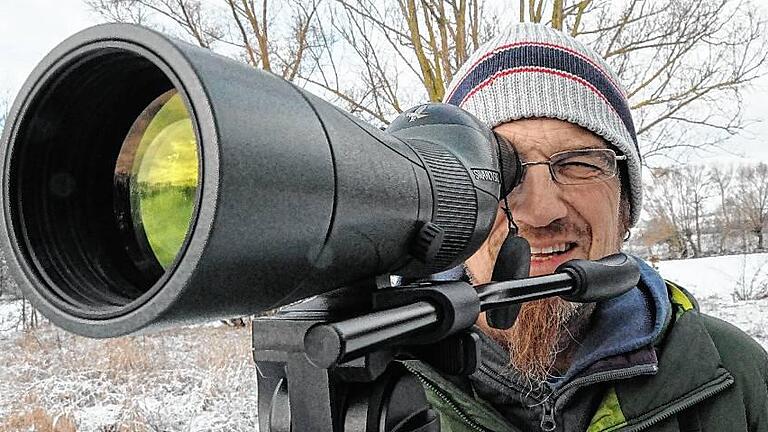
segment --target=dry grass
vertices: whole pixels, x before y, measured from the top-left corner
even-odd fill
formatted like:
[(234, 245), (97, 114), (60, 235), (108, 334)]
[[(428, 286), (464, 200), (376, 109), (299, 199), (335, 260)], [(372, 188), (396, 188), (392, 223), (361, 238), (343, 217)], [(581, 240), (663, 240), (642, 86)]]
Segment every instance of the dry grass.
[(96, 356), (104, 355), (106, 363), (105, 366), (107, 371), (119, 372), (122, 373), (136, 371), (146, 371), (152, 368), (153, 365), (151, 359), (154, 352), (154, 347), (142, 340), (138, 340), (132, 337), (125, 337), (106, 341), (104, 341), (102, 353), (96, 352), (91, 353)]
[(15, 413), (11, 413), (9, 417), (0, 423), (0, 431), (22, 431), (45, 432), (77, 432), (77, 427), (73, 418), (67, 413), (53, 415), (40, 406), (32, 406), (21, 412)]
[(99, 427), (98, 432), (155, 432), (163, 429), (151, 427), (147, 422), (139, 413), (132, 411), (126, 414), (119, 422)]
[(0, 389), (0, 431), (103, 432), (204, 431), (230, 432), (256, 429), (257, 409), (255, 371), (251, 356), (249, 328), (215, 327), (199, 327), (175, 329), (159, 333), (106, 340), (93, 340), (69, 334), (50, 325), (43, 325), (38, 329), (0, 334)]
[(52, 357), (56, 357), (56, 365), (71, 370), (76, 370), (87, 368), (109, 373), (116, 372), (124, 373), (137, 371), (145, 372), (157, 366), (158, 361), (165, 360), (165, 353), (159, 350), (155, 340), (143, 336), (135, 337), (126, 337), (104, 340), (93, 340), (73, 335), (51, 327), (45, 327), (35, 330), (28, 330), (21, 332), (14, 342), (20, 353), (25, 356), (28, 364), (44, 366)]
[[(34, 405), (18, 412), (11, 413), (9, 417), (0, 423), (0, 432), (20, 431), (35, 432), (78, 432), (76, 420), (69, 414), (61, 414), (55, 415), (50, 413), (40, 405)], [(162, 429), (154, 428), (141, 413), (129, 407), (126, 408), (119, 422), (103, 425), (98, 428), (98, 432), (154, 432)]]
[(20, 336), (16, 339), (15, 344), (24, 352), (28, 354), (36, 354), (47, 349), (38, 337), (37, 333), (33, 330), (29, 330), (21, 332)]
[(246, 359), (251, 359), (252, 355), (250, 341), (250, 332), (249, 328), (235, 327), (237, 328), (224, 327), (212, 329), (201, 336), (201, 344), (211, 344), (214, 346), (219, 343), (218, 341), (223, 340), (225, 335), (235, 333), (245, 336), (240, 343), (228, 345), (222, 349), (202, 350), (196, 355), (195, 360), (197, 366), (206, 369), (222, 369), (233, 365), (233, 363), (239, 363)]

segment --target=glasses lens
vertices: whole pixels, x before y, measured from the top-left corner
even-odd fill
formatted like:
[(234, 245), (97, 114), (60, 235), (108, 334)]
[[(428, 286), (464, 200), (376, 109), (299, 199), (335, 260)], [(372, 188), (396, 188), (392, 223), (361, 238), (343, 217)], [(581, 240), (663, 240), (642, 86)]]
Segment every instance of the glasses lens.
[(603, 181), (614, 176), (616, 172), (616, 157), (614, 152), (608, 149), (587, 149), (585, 150), (577, 150), (558, 153), (551, 157), (551, 163), (553, 172), (557, 181), (562, 184), (582, 184)]
[(176, 90), (171, 90), (155, 99), (138, 117), (131, 128), (122, 146), (115, 170), (115, 212), (119, 227), (123, 233), (129, 254), (141, 269), (156, 268), (159, 263), (163, 270), (170, 266), (178, 254), (190, 228), (199, 184), (198, 161), (198, 146), (190, 115)]

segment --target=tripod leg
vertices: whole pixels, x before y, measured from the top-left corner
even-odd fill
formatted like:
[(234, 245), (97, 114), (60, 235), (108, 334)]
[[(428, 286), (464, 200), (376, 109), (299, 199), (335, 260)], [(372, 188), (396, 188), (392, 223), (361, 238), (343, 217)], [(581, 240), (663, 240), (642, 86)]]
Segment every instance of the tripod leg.
[[(281, 406), (275, 404), (275, 399), (279, 397), (277, 393), (283, 390), (287, 399), (287, 390), (284, 388), (285, 372), (283, 363), (259, 361), (256, 365), (258, 373), (257, 378), (259, 425), (259, 430), (267, 432), (290, 432), (290, 414), (287, 410), (288, 406), (287, 402), (283, 407), (285, 411), (284, 415), (272, 410), (277, 406)], [(276, 425), (272, 418), (277, 416), (278, 418), (287, 416), (287, 423), (283, 421), (281, 427), (279, 420)], [(287, 429), (284, 424), (288, 425)]]
[(350, 394), (344, 421), (344, 432), (440, 432), (439, 416), (431, 408), (427, 400), (422, 385), (415, 376), (396, 363), (392, 363), (386, 372), (373, 383), (360, 383), (350, 384)]
[(335, 412), (337, 392), (329, 370), (316, 368), (308, 360), (303, 352), (289, 354), (287, 363), (288, 381), (288, 394), (290, 398), (290, 409), (292, 430), (296, 432), (308, 431), (327, 432), (335, 432), (334, 424), (337, 417)]
[(338, 411), (337, 407), (339, 402), (332, 398), (338, 393), (330, 372), (325, 369), (319, 369), (310, 364), (303, 353), (289, 353), (286, 363), (260, 361), (256, 363), (259, 373), (258, 379), (259, 403), (259, 430), (266, 432), (299, 432), (303, 431), (336, 432), (338, 428), (334, 429), (335, 420), (334, 413)]

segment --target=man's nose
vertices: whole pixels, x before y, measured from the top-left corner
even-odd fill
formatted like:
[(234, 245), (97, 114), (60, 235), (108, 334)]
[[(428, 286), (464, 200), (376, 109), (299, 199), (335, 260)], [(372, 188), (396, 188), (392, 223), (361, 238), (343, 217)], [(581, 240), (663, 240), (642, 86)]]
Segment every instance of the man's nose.
[(534, 227), (544, 227), (557, 220), (565, 217), (568, 210), (563, 198), (560, 186), (554, 181), (546, 164), (527, 166), (523, 182), (513, 190), (509, 197), (512, 214), (516, 223), (528, 225)]

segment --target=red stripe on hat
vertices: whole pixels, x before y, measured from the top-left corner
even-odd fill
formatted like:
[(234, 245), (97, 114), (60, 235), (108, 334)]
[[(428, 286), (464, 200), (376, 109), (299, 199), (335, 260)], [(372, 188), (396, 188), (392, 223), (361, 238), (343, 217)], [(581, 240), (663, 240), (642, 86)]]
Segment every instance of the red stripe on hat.
[[(579, 52), (563, 46), (555, 44), (543, 42), (524, 41), (502, 45), (485, 54), (475, 61), (462, 77), (459, 83), (463, 82), (470, 73), (476, 68), (479, 63), (501, 51), (520, 46), (530, 45), (537, 46), (542, 46), (562, 50), (578, 57), (589, 63), (602, 73), (611, 84), (612, 84), (619, 94), (624, 94), (624, 92), (620, 86), (613, 80), (611, 74), (609, 73), (600, 65), (596, 63), (590, 58)], [(457, 84), (446, 99), (450, 99), (459, 86)]]
[(534, 67), (525, 67), (521, 68), (518, 68), (500, 71), (495, 74), (476, 87), (471, 91), (459, 102), (458, 106), (462, 107), (467, 100), (479, 91), (490, 84), (498, 78), (509, 75), (520, 73), (544, 73), (572, 80), (583, 85), (605, 101), (608, 106), (618, 115), (616, 111), (605, 96), (595, 87), (587, 81), (579, 77), (553, 69)]

